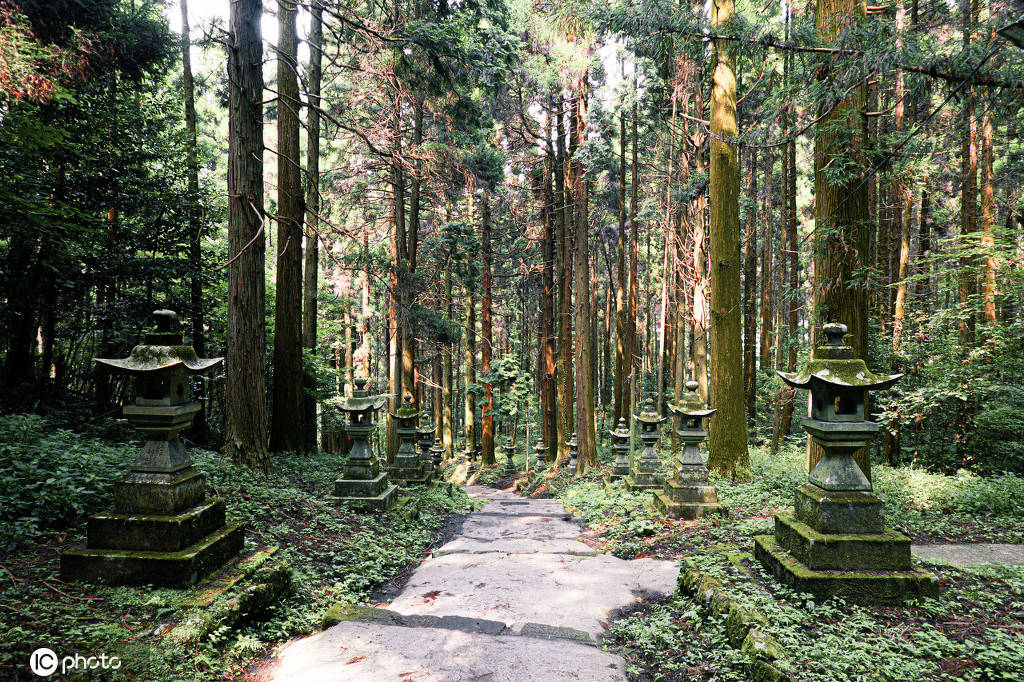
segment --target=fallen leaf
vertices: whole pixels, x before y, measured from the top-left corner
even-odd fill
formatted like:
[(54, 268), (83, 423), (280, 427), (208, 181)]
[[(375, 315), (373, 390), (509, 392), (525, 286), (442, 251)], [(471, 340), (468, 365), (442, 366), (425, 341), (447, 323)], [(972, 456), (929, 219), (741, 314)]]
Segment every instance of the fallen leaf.
[(357, 663), (365, 659), (367, 657), (364, 655), (360, 656), (358, 656), (351, 659), (346, 662), (346, 665)]

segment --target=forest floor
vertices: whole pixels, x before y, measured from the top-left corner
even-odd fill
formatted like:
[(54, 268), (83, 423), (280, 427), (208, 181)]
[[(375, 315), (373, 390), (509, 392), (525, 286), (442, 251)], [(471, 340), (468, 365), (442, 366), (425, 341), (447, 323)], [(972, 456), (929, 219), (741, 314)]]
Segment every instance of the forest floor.
[[(109, 587), (61, 582), (59, 566), (60, 551), (85, 540), (85, 518), (109, 505), (111, 484), (128, 469), (139, 445), (121, 440), (125, 434), (103, 432), (102, 439), (58, 428), (35, 416), (17, 415), (0, 418), (0, 545), (5, 550), (0, 561), (0, 680), (37, 680), (27, 664), (30, 653), (43, 646), (59, 655), (118, 656), (121, 668), (66, 675), (60, 679), (112, 679), (156, 681), (235, 679), (258, 669), (279, 643), (318, 631), (325, 611), (338, 602), (363, 603), (386, 599), (400, 588), (431, 549), (455, 536), (472, 503), (462, 491), (443, 486), (410, 492), (420, 509), (417, 515), (400, 510), (381, 515), (361, 515), (333, 505), (328, 494), (341, 466), (338, 454), (273, 455), (273, 474), (265, 476), (237, 467), (217, 453), (193, 449), (197, 468), (208, 473), (208, 497), (225, 497), (228, 520), (246, 525), (246, 545), (240, 558), (193, 588)], [(229, 618), (231, 600), (255, 587), (240, 562), (278, 567), (289, 576), (288, 589), (257, 610)]]
[(384, 608), (340, 607), (328, 615), (337, 622), (323, 632), (287, 645), (262, 679), (273, 680), (361, 681), (405, 679), (428, 680), (485, 680), (516, 682), (523, 680), (625, 680), (624, 661), (615, 655), (603, 652), (597, 645), (616, 612), (644, 598), (666, 598), (674, 592), (679, 572), (675, 562), (646, 559), (625, 560), (599, 552), (581, 541), (581, 530), (557, 500), (523, 500), (512, 493), (485, 487), (467, 486), (469, 497), (487, 502), (465, 520), (460, 536), (440, 547), (415, 570), (402, 592)]
[[(779, 585), (753, 557), (752, 536), (773, 533), (772, 514), (792, 505), (792, 490), (802, 479), (802, 452), (795, 448), (772, 458), (753, 450), (754, 482), (740, 483), (718, 480), (719, 495), (731, 511), (729, 519), (712, 518), (696, 521), (679, 521), (663, 518), (651, 506), (651, 493), (630, 493), (603, 468), (587, 479), (570, 481), (562, 475), (510, 482), (524, 494), (553, 494), (586, 523), (587, 542), (618, 557), (673, 560), (716, 581), (731, 604), (757, 613), (764, 622), (757, 626), (774, 646), (772, 665), (797, 680), (1024, 680), (1024, 567), (1018, 560), (1024, 548), (1024, 481), (1017, 477), (944, 476), (905, 469), (875, 468), (875, 489), (886, 503), (888, 523), (910, 536), (916, 544), (927, 544), (922, 555), (941, 545), (942, 561), (915, 556), (915, 564), (939, 576), (940, 596), (894, 606), (862, 606), (800, 594)], [(631, 680), (748, 680), (753, 659), (738, 646), (727, 612), (715, 613), (707, 604), (680, 591), (670, 597), (648, 600), (615, 622), (603, 642), (605, 649), (624, 656)], [(992, 547), (977, 543), (1003, 544), (995, 562), (948, 564), (947, 560), (982, 551), (981, 559), (992, 559)]]

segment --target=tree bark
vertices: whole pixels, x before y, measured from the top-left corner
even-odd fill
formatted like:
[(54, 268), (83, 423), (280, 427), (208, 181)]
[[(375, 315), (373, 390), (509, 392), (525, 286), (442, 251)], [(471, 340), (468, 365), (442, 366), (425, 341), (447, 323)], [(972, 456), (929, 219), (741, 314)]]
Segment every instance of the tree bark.
[(565, 100), (558, 98), (559, 107), (556, 119), (556, 138), (559, 162), (555, 177), (556, 201), (560, 202), (556, 215), (559, 232), (558, 247), (559, 265), (558, 269), (560, 289), (558, 319), (558, 372), (557, 376), (559, 392), (558, 401), (558, 437), (552, 452), (556, 457), (556, 462), (562, 462), (567, 456), (566, 442), (573, 428), (574, 414), (573, 404), (572, 329), (571, 309), (572, 289), (571, 238), (572, 231), (571, 218), (571, 195), (566, 183), (569, 166), (566, 153), (563, 126)]
[(490, 465), (495, 463), (495, 455), (494, 440), (495, 436), (494, 413), (494, 387), (490, 378), (492, 355), (492, 282), (491, 221), (489, 197), (489, 191), (485, 189), (481, 201), (481, 242), (482, 276), (481, 327), (481, 364), (480, 368), (484, 392), (482, 411), (481, 445), (482, 451), (481, 464)]
[(305, 448), (303, 398), (302, 322), (302, 247), (304, 208), (301, 174), (299, 134), (299, 95), (296, 69), (297, 65), (296, 6), (291, 0), (278, 0), (277, 88), (278, 142), (277, 167), (278, 182), (277, 253), (273, 371), (271, 449), (275, 451), (303, 452)]
[[(540, 321), (541, 333), (539, 338), (540, 348), (540, 372), (542, 423), (542, 436), (551, 453), (555, 452), (558, 439), (556, 420), (556, 369), (554, 316), (555, 296), (554, 271), (556, 207), (554, 203), (553, 184), (557, 161), (552, 138), (552, 119), (550, 112), (547, 117), (547, 151), (544, 168), (543, 189), (544, 216), (543, 262)], [(550, 97), (547, 102), (553, 103)]]
[[(577, 339), (575, 350), (576, 379), (575, 383), (576, 405), (576, 426), (578, 449), (578, 463), (577, 474), (581, 475), (589, 468), (596, 466), (597, 462), (594, 415), (594, 391), (592, 370), (593, 338), (588, 332), (592, 316), (592, 301), (589, 258), (589, 225), (588, 190), (583, 161), (572, 158), (574, 210), (576, 224), (574, 245), (575, 303)], [(585, 140), (587, 131), (586, 116), (588, 92), (585, 75), (578, 85), (573, 120), (577, 140)]]
[[(975, 246), (972, 237), (977, 228), (977, 126), (974, 109), (975, 94), (973, 86), (968, 88), (963, 100), (962, 121), (961, 168), (962, 172), (960, 224), (961, 238), (961, 249), (971, 249)], [(958, 325), (958, 342), (964, 353), (974, 344), (975, 328), (975, 316), (972, 299), (977, 293), (976, 259), (970, 255), (963, 257), (958, 274), (958, 288), (959, 300), (962, 310)], [(963, 50), (968, 51), (976, 24), (977, 0), (961, 0), (961, 9), (963, 16)]]
[[(715, 66), (713, 74), (710, 113), (710, 226), (709, 255), (711, 264), (710, 283), (711, 326), (710, 330), (711, 370), (710, 391), (715, 414), (709, 434), (708, 468), (737, 480), (750, 480), (750, 472), (744, 399), (740, 283), (739, 171), (737, 154), (736, 83), (730, 42), (722, 40), (713, 43)], [(711, 26), (716, 29), (729, 25), (733, 19), (735, 8), (733, 0), (715, 0), (712, 5)]]
[(267, 473), (270, 467), (267, 451), (268, 428), (264, 366), (265, 350), (265, 310), (263, 182), (262, 96), (263, 92), (261, 20), (262, 4), (260, 0), (238, 0), (231, 4), (229, 48), (229, 136), (228, 195), (229, 200), (228, 299), (226, 346), (225, 425), (225, 451), (236, 462)]
[[(757, 221), (758, 193), (757, 181), (758, 169), (758, 157), (757, 148), (752, 148), (747, 156), (748, 192), (754, 208), (748, 212), (745, 227), (743, 291), (743, 317), (744, 321), (743, 348), (744, 399), (747, 417), (752, 420), (756, 413), (756, 326), (757, 258), (757, 240), (756, 233), (761, 221)], [(766, 272), (762, 278), (762, 286), (771, 281)], [(769, 240), (765, 239), (764, 248), (769, 248)]]
[[(309, 49), (309, 81), (307, 97), (307, 168), (306, 230), (304, 257), (302, 327), (303, 346), (311, 355), (317, 351), (317, 303), (319, 256), (319, 213), (320, 209), (319, 164), (320, 142), (320, 95), (322, 74), (323, 6), (319, 0), (313, 0), (311, 6), (311, 27), (308, 41)], [(315, 451), (317, 434), (317, 379), (314, 366), (305, 366), (304, 422), (304, 439), (306, 451)], [(346, 354), (351, 355), (351, 326), (346, 323)]]

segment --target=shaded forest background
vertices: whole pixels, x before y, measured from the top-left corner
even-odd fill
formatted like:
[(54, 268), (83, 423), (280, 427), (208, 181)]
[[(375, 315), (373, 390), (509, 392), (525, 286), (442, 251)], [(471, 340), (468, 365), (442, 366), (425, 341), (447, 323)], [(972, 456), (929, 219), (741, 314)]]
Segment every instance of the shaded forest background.
[[(155, 307), (177, 309), (200, 355), (228, 355), (226, 375), (199, 381), (204, 414), (191, 437), (260, 469), (272, 467), (269, 451), (345, 450), (330, 402), (360, 374), (432, 411), (449, 456), (479, 444), (485, 462), (494, 460), (494, 438), (514, 437), (521, 449), (540, 434), (563, 460), (569, 433), (579, 433), (582, 469), (597, 464), (595, 444), (647, 394), (660, 406), (677, 400), (688, 377), (725, 417), (727, 398), (713, 380), (716, 332), (732, 316), (741, 321), (743, 355), (720, 371), (742, 379), (744, 416), (751, 443), (775, 449), (797, 429), (806, 396), (794, 395), (773, 376), (806, 360), (820, 323), (857, 309), (851, 342), (874, 369), (909, 374), (871, 406), (885, 428), (875, 458), (939, 471), (1024, 472), (1024, 361), (1021, 106), (1024, 58), (994, 31), (1016, 18), (1020, 9), (997, 2), (901, 2), (873, 7), (849, 0), (758, 4), (739, 0), (732, 20), (720, 21), (700, 3), (636, 2), (234, 2), (231, 17), (172, 33), (167, 18), (188, 8), (149, 0), (0, 0), (0, 399), (4, 411), (39, 411), (80, 427), (102, 428), (129, 398), (130, 385), (95, 369), (93, 358), (124, 356), (140, 341)], [(716, 311), (712, 297), (712, 204), (735, 200), (739, 209), (738, 302)], [(726, 52), (735, 70), (737, 135), (726, 140), (712, 132), (712, 75)], [(715, 139), (739, 150), (739, 185), (716, 185), (709, 172)], [(723, 454), (713, 468), (743, 478), (745, 446)]]

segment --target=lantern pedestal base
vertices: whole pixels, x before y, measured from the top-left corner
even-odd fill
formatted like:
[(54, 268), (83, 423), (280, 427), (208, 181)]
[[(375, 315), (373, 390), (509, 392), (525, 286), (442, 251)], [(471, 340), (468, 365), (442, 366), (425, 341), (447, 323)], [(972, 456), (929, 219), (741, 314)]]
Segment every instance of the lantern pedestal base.
[(431, 469), (423, 467), (420, 463), (404, 466), (396, 462), (396, 465), (388, 469), (388, 478), (395, 484), (402, 487), (407, 487), (417, 485), (425, 485), (430, 483), (433, 477), (433, 473)]
[(812, 483), (806, 483), (794, 489), (794, 515), (797, 520), (822, 534), (881, 533), (885, 531), (884, 504), (873, 493), (864, 491), (828, 491)]
[(848, 601), (863, 604), (881, 604), (899, 602), (914, 598), (936, 596), (939, 591), (938, 578), (933, 574), (916, 569), (886, 571), (876, 570), (814, 570), (796, 559), (778, 544), (775, 537), (768, 535), (754, 537), (755, 556), (776, 579), (796, 590), (823, 596), (838, 596)]
[(225, 505), (223, 499), (217, 498), (206, 502), (174, 515), (123, 514), (107, 512), (90, 517), (87, 523), (87, 548), (92, 549), (104, 549), (134, 551), (155, 551), (178, 552), (199, 542), (225, 525)]
[(611, 476), (614, 478), (624, 478), (628, 477), (630, 473), (628, 461), (624, 460), (621, 462), (617, 461), (613, 464), (613, 468)]
[(393, 506), (397, 497), (397, 486), (390, 483), (385, 474), (380, 472), (375, 478), (367, 480), (353, 480), (339, 479), (335, 481), (334, 494), (331, 498), (335, 503), (352, 507), (370, 509), (374, 511), (385, 511)]
[(640, 474), (636, 475), (629, 475), (625, 477), (625, 485), (630, 491), (655, 490), (664, 484), (658, 480), (656, 476)]
[(133, 585), (148, 584), (173, 587), (195, 584), (203, 575), (221, 566), (241, 551), (244, 541), (244, 529), (236, 524), (223, 526), (194, 544), (178, 551), (163, 551), (72, 547), (61, 555), (61, 580), (116, 585)]
[(162, 473), (133, 471), (114, 485), (113, 498), (114, 511), (123, 514), (154, 514), (163, 515), (176, 514), (201, 503), (205, 495), (205, 474), (197, 471), (192, 466), (174, 473)]
[(856, 571), (860, 570), (883, 571), (905, 571), (911, 569), (911, 543), (909, 538), (890, 529), (877, 533), (823, 534), (788, 514), (775, 514), (775, 540), (777, 545), (806, 567), (813, 570)]
[(710, 515), (728, 515), (728, 510), (720, 504), (715, 487), (708, 485), (682, 485), (670, 478), (664, 485), (664, 489), (654, 491), (654, 504), (663, 514), (676, 519), (693, 520)]

